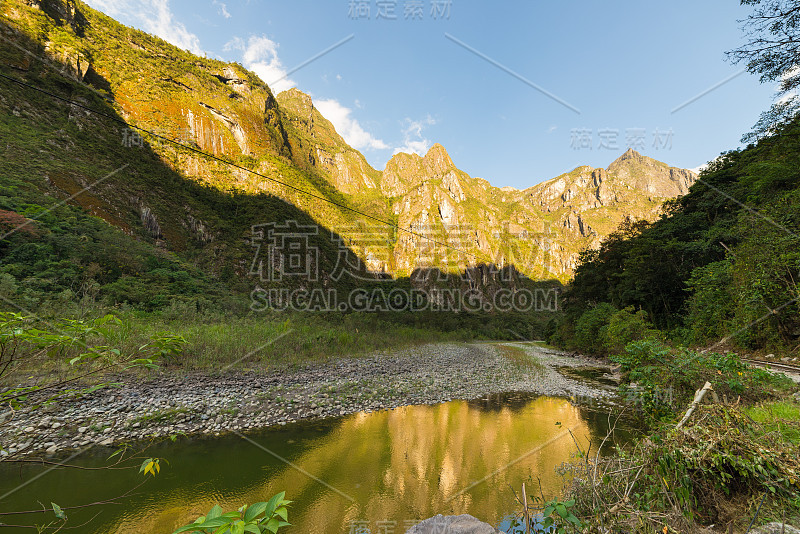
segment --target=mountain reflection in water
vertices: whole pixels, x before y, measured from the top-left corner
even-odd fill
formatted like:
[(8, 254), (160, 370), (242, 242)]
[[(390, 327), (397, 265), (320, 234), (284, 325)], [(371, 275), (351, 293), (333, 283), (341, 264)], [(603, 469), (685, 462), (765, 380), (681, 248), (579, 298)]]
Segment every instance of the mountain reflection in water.
[[(518, 493), (523, 481), (538, 493), (538, 480), (547, 498), (557, 496), (563, 484), (554, 467), (571, 460), (576, 450), (570, 429), (584, 450), (590, 438), (605, 436), (608, 415), (572, 405), (565, 399), (504, 393), (472, 401), (457, 401), (431, 406), (414, 406), (373, 413), (359, 413), (335, 419), (301, 423), (240, 437), (187, 440), (157, 446), (147, 453), (169, 459), (160, 476), (146, 484), (139, 494), (117, 506), (109, 506), (82, 532), (167, 533), (205, 513), (217, 502), (227, 511), (265, 499), (282, 490), (292, 500), (287, 533), (319, 534), (358, 532), (390, 534), (403, 533), (409, 525), (438, 513), (451, 514), (468, 513), (496, 525), (518, 508), (511, 488)], [(37, 501), (73, 506), (122, 493), (140, 480), (134, 472), (88, 472), (52, 471), (4, 500), (4, 509), (32, 509)], [(1, 473), (0, 493), (4, 493), (43, 468), (39, 467)], [(76, 524), (97, 512), (79, 512), (69, 518)], [(83, 459), (84, 466), (101, 464), (104, 456)]]

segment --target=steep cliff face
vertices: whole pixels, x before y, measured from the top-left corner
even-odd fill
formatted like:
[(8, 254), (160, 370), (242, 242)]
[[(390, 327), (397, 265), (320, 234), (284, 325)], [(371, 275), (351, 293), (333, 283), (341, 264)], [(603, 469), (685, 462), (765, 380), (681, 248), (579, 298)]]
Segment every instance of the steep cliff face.
[(371, 167), (361, 153), (351, 148), (335, 130), (333, 126), (315, 107), (310, 97), (295, 88), (281, 93), (277, 97), (283, 122), (291, 133), (290, 144), (295, 155), (295, 162), (301, 166), (326, 177), (339, 191), (349, 194), (355, 194), (366, 190), (378, 190), (380, 185), (380, 173)]
[[(653, 219), (665, 200), (685, 193), (696, 178), (690, 171), (674, 168), (629, 150), (604, 170), (584, 166), (527, 189), (499, 188), (459, 170), (443, 146), (435, 143), (425, 156), (398, 153), (381, 172), (371, 167), (361, 153), (349, 146), (306, 94), (294, 89), (275, 96), (263, 81), (239, 65), (195, 56), (156, 38), (121, 25), (77, 0), (12, 0), (0, 4), (0, 22), (4, 41), (0, 43), (0, 66), (39, 81), (67, 76), (77, 83), (69, 98), (100, 101), (128, 122), (236, 164), (238, 169), (145, 134), (143, 139), (118, 124), (97, 131), (107, 146), (130, 144), (133, 158), (148, 154), (189, 181), (227, 193), (268, 194), (281, 198), (338, 234), (371, 270), (401, 276), (425, 266), (451, 271), (482, 263), (511, 266), (533, 279), (568, 279), (581, 249), (596, 246), (625, 218)], [(230, 261), (245, 235), (230, 235), (229, 213), (211, 213), (201, 200), (191, 201), (176, 190), (148, 182), (148, 173), (136, 165), (131, 176), (116, 175), (77, 200), (83, 207), (129, 233), (147, 236), (165, 247), (180, 251), (191, 244), (203, 251), (199, 258), (220, 265)], [(73, 171), (48, 173), (49, 183), (65, 192), (78, 191), (91, 181), (85, 176)], [(69, 116), (79, 130), (96, 128), (95, 119), (70, 109)], [(254, 213), (238, 222), (242, 228), (276, 217), (276, 213)], [(400, 231), (356, 215), (349, 207), (398, 226)], [(36, 106), (21, 99), (5, 103), (14, 112)], [(53, 143), (75, 144), (79, 134), (65, 133)], [(283, 184), (326, 198), (339, 205), (321, 202)], [(61, 69), (56, 77), (47, 61)], [(238, 269), (246, 261), (235, 253)], [(254, 169), (267, 179), (241, 169)]]
[(594, 248), (624, 220), (655, 220), (660, 214), (663, 201), (685, 194), (697, 178), (695, 174), (685, 169), (678, 169), (629, 149), (605, 169), (583, 166), (520, 192), (522, 211), (540, 215), (549, 225), (554, 252), (554, 272), (561, 278), (569, 275), (574, 270), (579, 252), (586, 247)]

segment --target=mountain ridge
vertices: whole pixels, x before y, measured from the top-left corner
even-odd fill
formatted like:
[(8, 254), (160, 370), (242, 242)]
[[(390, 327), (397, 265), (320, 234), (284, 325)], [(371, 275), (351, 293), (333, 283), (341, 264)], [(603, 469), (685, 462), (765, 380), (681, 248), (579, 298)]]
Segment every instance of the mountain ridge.
[[(424, 155), (396, 153), (381, 171), (374, 169), (360, 151), (349, 146), (306, 94), (296, 89), (274, 94), (267, 84), (239, 64), (194, 56), (159, 39), (126, 27), (77, 0), (42, 0), (28, 3), (17, 0), (7, 3), (2, 13), (7, 38), (30, 39), (43, 53), (66, 67), (71, 76), (111, 103), (129, 124), (152, 130), (259, 173), (250, 174), (154, 139), (145, 140), (161, 160), (191, 181), (223, 191), (274, 195), (306, 212), (350, 242), (371, 271), (405, 277), (422, 266), (460, 271), (479, 262), (513, 266), (531, 278), (568, 280), (582, 249), (595, 246), (625, 219), (655, 219), (664, 200), (683, 193), (696, 178), (690, 171), (675, 168), (629, 150), (604, 169), (583, 166), (522, 190), (496, 187), (459, 169), (443, 145), (436, 143)], [(221, 239), (220, 223), (209, 223), (220, 214), (204, 214), (185, 203), (179, 208), (136, 182), (116, 182), (112, 178), (97, 192), (96, 199), (83, 207), (129, 232), (148, 234), (166, 247), (180, 251), (198, 239), (206, 253), (199, 253), (196, 261), (221, 263), (237, 249)], [(18, 73), (34, 75), (29, 58), (10, 47), (3, 47), (1, 63)], [(79, 178), (71, 179), (60, 182), (65, 190), (79, 190)], [(329, 201), (327, 205), (306, 196), (301, 190)], [(376, 228), (376, 218), (396, 226)], [(237, 270), (244, 270), (244, 260), (236, 259)]]

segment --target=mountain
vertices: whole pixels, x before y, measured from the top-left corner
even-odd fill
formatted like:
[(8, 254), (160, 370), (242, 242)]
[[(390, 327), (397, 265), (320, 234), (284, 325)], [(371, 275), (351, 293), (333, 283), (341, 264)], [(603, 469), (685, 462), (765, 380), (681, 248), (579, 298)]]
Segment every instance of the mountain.
[[(371, 269), (406, 276), (419, 266), (451, 267), (458, 270), (478, 259), (499, 265), (512, 264), (533, 278), (566, 280), (572, 274), (580, 251), (587, 247), (595, 247), (624, 220), (653, 220), (658, 217), (664, 201), (686, 194), (697, 177), (692, 171), (672, 167), (629, 149), (605, 169), (584, 166), (524, 190), (495, 187), (485, 180), (473, 177), (458, 169), (442, 144), (434, 144), (425, 155), (398, 153), (390, 159), (383, 171), (373, 169), (361, 154), (347, 145), (334, 128), (314, 107), (312, 99), (295, 88), (276, 96), (293, 137), (298, 140), (292, 146), (304, 151), (309, 167), (325, 177), (340, 191), (347, 193), (356, 204), (388, 209), (398, 227), (415, 233), (399, 233), (389, 252), (367, 245), (363, 257)], [(454, 249), (445, 249), (439, 243), (448, 243)]]
[[(313, 240), (323, 253), (322, 270), (326, 277), (336, 267), (338, 243), (344, 243), (370, 271), (403, 277), (424, 266), (455, 272), (479, 264), (511, 265), (532, 279), (569, 279), (581, 249), (595, 247), (625, 219), (656, 219), (663, 201), (684, 194), (697, 177), (689, 171), (674, 168), (629, 150), (604, 170), (584, 166), (527, 189), (498, 188), (457, 168), (443, 146), (435, 143), (425, 155), (397, 153), (381, 171), (372, 168), (361, 153), (349, 146), (306, 94), (294, 89), (276, 95), (255, 75), (238, 64), (198, 57), (145, 33), (124, 26), (77, 0), (8, 0), (0, 8), (0, 73), (56, 95), (57, 99), (3, 78), (0, 102), (4, 116), (4, 161), (17, 161), (5, 170), (38, 195), (64, 199), (112, 225), (130, 238), (176, 255), (217, 278), (246, 277), (253, 264), (252, 226), (292, 219), (318, 223), (325, 230)], [(183, 143), (179, 146), (147, 133), (141, 137), (125, 123)], [(0, 207), (20, 215), (27, 197)], [(69, 100), (122, 121), (108, 120), (57, 98)]]

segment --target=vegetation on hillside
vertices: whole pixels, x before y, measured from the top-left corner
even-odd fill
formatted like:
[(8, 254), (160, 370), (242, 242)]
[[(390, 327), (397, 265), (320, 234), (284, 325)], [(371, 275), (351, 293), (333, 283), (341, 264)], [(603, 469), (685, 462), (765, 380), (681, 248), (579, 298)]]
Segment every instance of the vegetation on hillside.
[(654, 223), (626, 223), (597, 249), (584, 252), (573, 280), (565, 296), (565, 319), (553, 328), (553, 340), (564, 346), (591, 352), (607, 352), (599, 338), (592, 338), (589, 332), (606, 324), (615, 310), (630, 308), (644, 312), (644, 319), (667, 333), (675, 342), (700, 345), (730, 337), (731, 342), (749, 350), (796, 351), (800, 337), (800, 318), (798, 305), (800, 273), (800, 236), (796, 233), (800, 215), (800, 119), (784, 124), (776, 134), (746, 148), (725, 153), (709, 165), (687, 195), (669, 204), (666, 215)]

